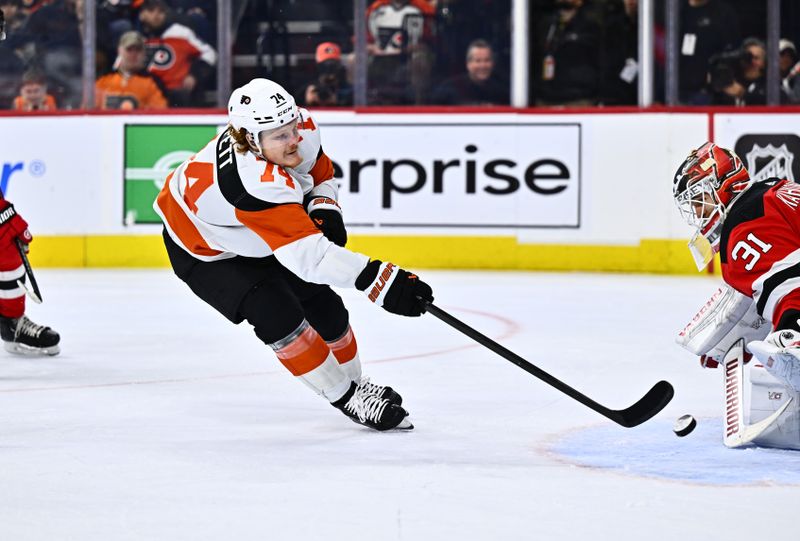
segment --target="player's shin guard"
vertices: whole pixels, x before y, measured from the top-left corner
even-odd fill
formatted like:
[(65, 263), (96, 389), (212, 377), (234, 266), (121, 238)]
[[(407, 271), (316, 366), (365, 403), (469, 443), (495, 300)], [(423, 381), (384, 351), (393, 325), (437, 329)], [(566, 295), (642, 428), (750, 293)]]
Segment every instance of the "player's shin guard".
[(270, 345), (283, 365), (294, 375), (318, 394), (325, 397), (328, 401), (333, 402), (341, 398), (350, 388), (351, 380), (342, 368), (328, 346), (316, 331), (304, 319), (300, 326), (286, 337)]
[(348, 325), (344, 335), (338, 339), (327, 343), (341, 367), (352, 381), (358, 381), (361, 377), (362, 373), (361, 364), (358, 352), (357, 344), (351, 327)]
[(348, 325), (347, 329), (343, 336), (336, 340), (327, 343), (340, 365), (351, 380), (361, 385), (366, 391), (388, 400), (393, 404), (402, 405), (402, 397), (395, 391), (391, 387), (378, 385), (370, 382), (368, 378), (362, 378), (362, 369), (356, 341), (351, 327)]

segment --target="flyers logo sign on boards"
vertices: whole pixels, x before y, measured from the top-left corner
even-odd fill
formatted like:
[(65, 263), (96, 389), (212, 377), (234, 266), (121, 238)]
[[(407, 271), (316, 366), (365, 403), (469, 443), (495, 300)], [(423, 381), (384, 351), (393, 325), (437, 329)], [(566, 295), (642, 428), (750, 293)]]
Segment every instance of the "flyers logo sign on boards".
[(738, 138), (733, 149), (744, 162), (753, 180), (762, 180), (775, 177), (797, 181), (800, 177), (800, 137), (794, 134), (776, 134), (745, 134)]

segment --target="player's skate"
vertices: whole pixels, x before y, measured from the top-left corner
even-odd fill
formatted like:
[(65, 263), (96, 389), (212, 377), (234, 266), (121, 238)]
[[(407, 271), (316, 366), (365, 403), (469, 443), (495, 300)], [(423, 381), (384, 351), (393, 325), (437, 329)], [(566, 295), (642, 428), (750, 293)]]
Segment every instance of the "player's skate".
[(412, 429), (413, 425), (407, 418), (409, 413), (400, 406), (393, 403), (389, 400), (371, 392), (371, 387), (380, 387), (369, 384), (365, 377), (358, 384), (353, 382), (349, 390), (343, 397), (332, 404), (352, 420), (357, 423), (379, 431), (384, 431), (394, 429)]
[(26, 355), (57, 355), (60, 351), (59, 344), (60, 336), (49, 327), (36, 324), (24, 315), (19, 318), (12, 318), (0, 317), (0, 337), (3, 341), (6, 351), (17, 354)]
[(381, 398), (388, 400), (393, 404), (400, 406), (402, 405), (402, 396), (389, 386), (383, 386), (372, 383), (367, 377), (363, 377), (356, 383), (360, 386), (364, 388), (366, 393), (375, 395)]

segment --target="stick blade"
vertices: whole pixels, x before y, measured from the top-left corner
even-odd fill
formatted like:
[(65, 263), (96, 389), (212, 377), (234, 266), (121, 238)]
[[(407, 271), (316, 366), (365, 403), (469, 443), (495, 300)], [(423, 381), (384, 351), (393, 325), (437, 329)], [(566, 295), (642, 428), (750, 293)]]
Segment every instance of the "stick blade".
[(626, 409), (616, 411), (612, 410), (608, 416), (623, 427), (630, 428), (637, 426), (647, 421), (661, 411), (670, 402), (674, 395), (674, 388), (669, 382), (662, 380), (654, 385), (641, 399)]

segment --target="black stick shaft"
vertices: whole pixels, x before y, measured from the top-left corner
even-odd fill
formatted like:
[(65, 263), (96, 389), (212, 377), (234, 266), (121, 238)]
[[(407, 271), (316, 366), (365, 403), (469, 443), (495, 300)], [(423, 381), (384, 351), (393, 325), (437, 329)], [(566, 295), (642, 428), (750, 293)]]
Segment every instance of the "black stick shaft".
[(28, 278), (30, 281), (33, 291), (41, 302), (42, 297), (32, 269), (24, 249), (23, 243), (19, 239), (15, 239), (15, 242)]
[(600, 404), (504, 347), (458, 319), (431, 303), (427, 303), (426, 310), (436, 317), (517, 366), (593, 410), (623, 426), (630, 427), (643, 423), (661, 410), (672, 398), (674, 391), (668, 382), (662, 381), (657, 384), (639, 401), (625, 410), (612, 410)]

